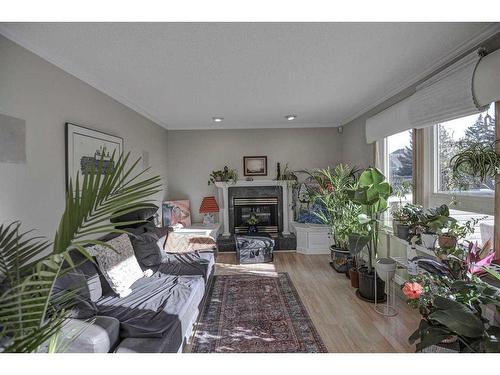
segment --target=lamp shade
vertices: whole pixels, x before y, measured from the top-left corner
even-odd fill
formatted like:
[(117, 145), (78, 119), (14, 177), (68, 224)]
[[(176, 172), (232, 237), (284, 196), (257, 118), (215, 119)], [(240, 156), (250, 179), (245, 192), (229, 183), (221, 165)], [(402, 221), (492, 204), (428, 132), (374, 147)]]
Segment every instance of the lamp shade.
[(206, 213), (214, 213), (219, 212), (219, 207), (214, 196), (209, 196), (203, 198), (199, 211), (199, 212), (203, 214)]

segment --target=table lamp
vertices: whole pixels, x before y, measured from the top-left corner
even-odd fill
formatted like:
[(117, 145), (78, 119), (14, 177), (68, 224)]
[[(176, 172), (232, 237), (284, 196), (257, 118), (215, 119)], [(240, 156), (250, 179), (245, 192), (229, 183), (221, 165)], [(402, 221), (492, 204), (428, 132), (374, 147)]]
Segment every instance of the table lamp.
[(203, 223), (205, 225), (209, 225), (214, 224), (214, 213), (220, 212), (219, 211), (219, 207), (214, 196), (203, 197), (203, 199), (199, 210), (200, 214), (204, 214)]

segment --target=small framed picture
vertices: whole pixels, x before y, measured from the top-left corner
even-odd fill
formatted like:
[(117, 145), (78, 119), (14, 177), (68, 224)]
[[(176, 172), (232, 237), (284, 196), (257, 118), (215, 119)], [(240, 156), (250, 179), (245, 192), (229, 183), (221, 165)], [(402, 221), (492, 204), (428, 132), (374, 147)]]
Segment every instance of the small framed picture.
[(244, 168), (244, 176), (267, 176), (267, 156), (243, 156)]

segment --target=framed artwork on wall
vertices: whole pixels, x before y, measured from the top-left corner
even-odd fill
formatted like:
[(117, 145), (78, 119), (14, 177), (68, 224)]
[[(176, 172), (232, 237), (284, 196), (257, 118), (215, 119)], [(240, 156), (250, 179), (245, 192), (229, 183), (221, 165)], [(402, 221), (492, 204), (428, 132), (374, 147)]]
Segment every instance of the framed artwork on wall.
[[(101, 159), (105, 168), (114, 168), (115, 162), (123, 151), (123, 138), (115, 136), (91, 129), (71, 123), (65, 123), (66, 143), (66, 188), (68, 188), (70, 177), (74, 181), (78, 173), (80, 178), (91, 170), (92, 166), (96, 167)], [(111, 160), (114, 151), (115, 159)]]
[(162, 202), (162, 216), (163, 226), (173, 226), (180, 223), (185, 227), (191, 226), (190, 200), (170, 200)]
[(267, 156), (244, 156), (243, 159), (244, 167), (243, 165), (244, 175), (247, 176), (267, 176)]

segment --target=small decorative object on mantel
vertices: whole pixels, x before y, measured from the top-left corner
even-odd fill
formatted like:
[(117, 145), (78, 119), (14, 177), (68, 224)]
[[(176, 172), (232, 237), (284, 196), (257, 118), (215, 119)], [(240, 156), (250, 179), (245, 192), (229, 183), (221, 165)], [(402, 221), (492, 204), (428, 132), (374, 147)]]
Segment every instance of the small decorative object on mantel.
[(281, 178), (281, 167), (279, 162), (278, 161), (277, 165), (276, 180), (280, 180)]
[(267, 156), (243, 156), (244, 168), (244, 176), (267, 176)]
[(231, 169), (226, 166), (224, 166), (223, 170), (216, 170), (212, 171), (209, 177), (208, 185), (213, 184), (215, 184), (215, 182), (221, 182), (236, 183), (238, 179), (238, 175), (236, 170), (235, 169)]
[(203, 197), (203, 199), (199, 210), (200, 214), (204, 214), (203, 223), (205, 225), (209, 225), (214, 224), (215, 220), (214, 219), (214, 213), (218, 213), (219, 211), (219, 207), (214, 196)]
[(252, 177), (247, 177), (245, 180), (250, 182), (254, 180)]

